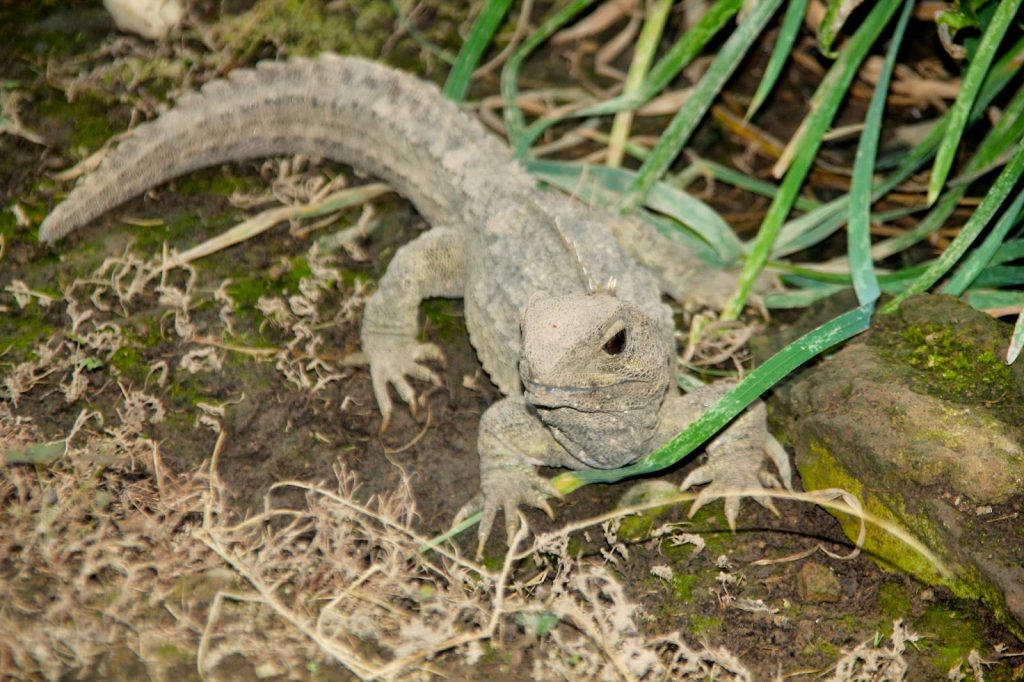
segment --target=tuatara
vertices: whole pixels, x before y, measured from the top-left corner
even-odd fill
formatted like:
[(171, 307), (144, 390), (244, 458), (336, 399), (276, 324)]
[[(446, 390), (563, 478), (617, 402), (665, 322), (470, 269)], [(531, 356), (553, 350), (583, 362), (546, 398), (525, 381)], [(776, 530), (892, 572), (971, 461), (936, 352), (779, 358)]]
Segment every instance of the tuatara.
[[(376, 63), (326, 54), (318, 58), (262, 63), (205, 85), (200, 93), (183, 96), (174, 109), (139, 127), (47, 217), (40, 229), (40, 241), (52, 242), (118, 204), (176, 176), (210, 165), (262, 156), (299, 153), (341, 161), (386, 180), (413, 202), (433, 228), (399, 250), (366, 307), (361, 333), (384, 428), (393, 410), (389, 384), (400, 399), (414, 407), (415, 391), (409, 380), (439, 381), (427, 363), (443, 359), (439, 347), (417, 341), (418, 303), (428, 297), (463, 297), (469, 336), (487, 373), (505, 397), (486, 410), (479, 425), (481, 542), (488, 536), (497, 511), (503, 508), (510, 533), (518, 504), (529, 504), (550, 511), (546, 499), (557, 492), (533, 467), (610, 468), (628, 465), (665, 443), (726, 391), (718, 384), (683, 396), (673, 382), (676, 361), (671, 310), (661, 300), (662, 291), (687, 303), (720, 304), (733, 288), (730, 275), (706, 266), (679, 245), (639, 223), (591, 210), (562, 194), (542, 189), (513, 159), (507, 146), (427, 83)], [(764, 467), (766, 456), (773, 461), (788, 488), (791, 476), (785, 452), (766, 430), (764, 406), (758, 402), (709, 443), (708, 462), (689, 475), (683, 487), (710, 482), (697, 506), (725, 488), (759, 489), (778, 482)], [(739, 498), (726, 500), (729, 524), (734, 526)]]

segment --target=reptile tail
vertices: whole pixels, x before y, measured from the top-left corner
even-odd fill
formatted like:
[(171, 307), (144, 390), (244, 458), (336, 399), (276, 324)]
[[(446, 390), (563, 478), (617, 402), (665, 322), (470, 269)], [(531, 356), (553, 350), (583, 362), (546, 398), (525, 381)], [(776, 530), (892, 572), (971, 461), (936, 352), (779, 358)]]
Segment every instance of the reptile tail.
[(474, 120), (442, 97), (433, 85), (367, 60), (326, 55), (317, 58), (261, 63), (254, 69), (234, 70), (227, 79), (209, 82), (198, 92), (181, 97), (174, 109), (135, 130), (102, 161), (41, 224), (39, 239), (52, 243), (110, 209), (170, 179), (196, 169), (227, 162), (267, 156), (298, 153), (341, 161), (384, 179), (412, 201), (429, 222), (448, 220), (467, 204), (485, 210), (488, 198), (500, 184), (505, 192), (516, 182), (530, 183), (528, 176), (510, 161), (509, 149)]

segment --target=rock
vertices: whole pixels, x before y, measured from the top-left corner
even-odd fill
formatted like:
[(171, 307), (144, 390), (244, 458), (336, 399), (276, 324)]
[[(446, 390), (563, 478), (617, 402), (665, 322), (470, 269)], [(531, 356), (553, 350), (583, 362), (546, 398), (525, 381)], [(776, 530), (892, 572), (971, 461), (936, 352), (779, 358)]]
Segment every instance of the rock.
[(829, 603), (841, 601), (842, 591), (839, 581), (831, 569), (821, 564), (813, 562), (807, 562), (799, 571), (796, 578), (796, 591), (801, 600), (807, 603)]
[[(922, 295), (912, 298), (894, 315), (878, 315), (870, 331), (778, 391), (773, 406), (796, 453), (796, 463), (807, 490), (841, 487), (857, 495), (869, 511), (897, 523), (928, 545), (954, 572), (946, 578), (919, 555), (893, 537), (869, 525), (865, 549), (870, 556), (930, 584), (943, 584), (961, 596), (984, 599), (1019, 636), (1024, 632), (1024, 543), (1020, 543), (1020, 498), (1024, 485), (1024, 362), (1008, 367), (1002, 362), (1011, 329), (951, 297)], [(1017, 506), (998, 515), (998, 523), (976, 513), (977, 508), (1000, 504)], [(855, 539), (859, 526), (856, 519), (838, 514), (846, 535)]]
[(179, 25), (184, 15), (184, 11), (179, 0), (104, 0), (104, 5), (119, 29), (125, 32), (134, 33), (150, 40), (160, 40), (166, 37), (170, 31)]

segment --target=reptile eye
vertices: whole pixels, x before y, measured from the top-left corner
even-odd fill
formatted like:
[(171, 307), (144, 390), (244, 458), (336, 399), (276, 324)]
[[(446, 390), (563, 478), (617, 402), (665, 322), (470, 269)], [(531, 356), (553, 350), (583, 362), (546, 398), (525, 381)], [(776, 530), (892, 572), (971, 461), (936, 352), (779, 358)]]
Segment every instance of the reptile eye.
[(619, 355), (624, 349), (626, 342), (626, 330), (622, 329), (612, 337), (603, 345), (602, 350), (609, 355)]

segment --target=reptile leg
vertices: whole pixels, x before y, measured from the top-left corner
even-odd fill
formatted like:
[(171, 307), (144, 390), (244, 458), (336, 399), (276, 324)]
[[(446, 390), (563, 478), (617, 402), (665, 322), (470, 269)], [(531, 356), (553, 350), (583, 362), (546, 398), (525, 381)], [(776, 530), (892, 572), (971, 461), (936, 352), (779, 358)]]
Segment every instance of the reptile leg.
[[(770, 488), (792, 489), (792, 476), (787, 454), (775, 438), (767, 431), (765, 404), (758, 400), (706, 446), (707, 462), (693, 470), (680, 485), (681, 490), (695, 485), (710, 484), (700, 492), (689, 512), (691, 517), (703, 506), (727, 491), (747, 491), (750, 497), (772, 511), (777, 512), (769, 497), (757, 493)], [(676, 433), (703, 413), (733, 386), (730, 382), (719, 382), (682, 396), (670, 396), (665, 406)], [(734, 531), (742, 497), (728, 497), (725, 501), (726, 520)], [(764, 467), (766, 458), (772, 461), (778, 473), (778, 478)]]
[(394, 387), (399, 397), (415, 414), (416, 396), (408, 378), (440, 384), (440, 377), (423, 363), (428, 361), (443, 362), (443, 354), (436, 344), (417, 342), (419, 304), (424, 299), (432, 297), (461, 297), (464, 291), (465, 265), (463, 243), (457, 230), (450, 228), (433, 228), (399, 249), (380, 281), (378, 289), (367, 301), (361, 331), (362, 348), (368, 358), (374, 394), (382, 415), (381, 431), (386, 430), (391, 418), (393, 403), (388, 390), (389, 383)]
[(458, 512), (454, 524), (477, 511), (483, 511), (478, 531), (478, 558), (482, 553), (484, 545), (490, 533), (498, 511), (503, 509), (507, 536), (510, 541), (516, 532), (517, 507), (524, 504), (542, 509), (550, 516), (554, 515), (547, 501), (547, 497), (562, 497), (549, 481), (537, 473), (535, 466), (579, 467), (521, 398), (509, 397), (496, 402), (485, 411), (480, 420), (477, 445), (480, 458), (481, 492)]

